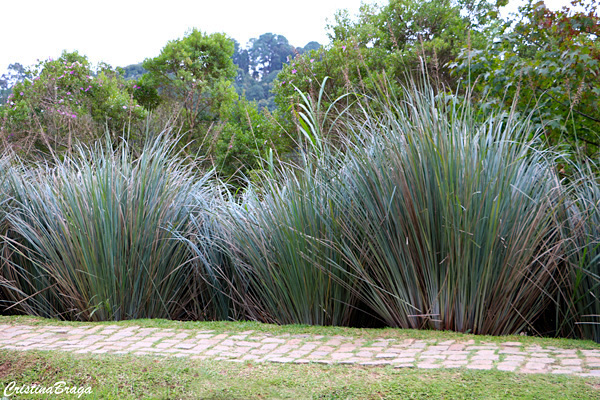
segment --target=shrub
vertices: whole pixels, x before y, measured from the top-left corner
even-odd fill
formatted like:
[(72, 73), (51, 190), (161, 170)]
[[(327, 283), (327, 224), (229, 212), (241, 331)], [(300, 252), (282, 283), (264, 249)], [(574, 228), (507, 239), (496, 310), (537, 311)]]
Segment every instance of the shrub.
[(31, 78), (18, 83), (13, 87), (13, 93), (6, 104), (0, 107), (0, 132), (7, 139), (0, 143), (0, 148), (9, 147), (22, 156), (35, 157), (53, 155), (60, 155), (64, 152), (71, 152), (77, 142), (90, 143), (102, 136), (103, 131), (107, 130), (116, 138), (122, 133), (124, 128), (133, 122), (142, 120), (147, 113), (126, 90), (126, 84), (122, 77), (108, 66), (103, 64), (98, 73), (94, 74), (87, 58), (78, 54), (64, 52), (58, 60), (48, 60), (41, 63), (29, 73)]

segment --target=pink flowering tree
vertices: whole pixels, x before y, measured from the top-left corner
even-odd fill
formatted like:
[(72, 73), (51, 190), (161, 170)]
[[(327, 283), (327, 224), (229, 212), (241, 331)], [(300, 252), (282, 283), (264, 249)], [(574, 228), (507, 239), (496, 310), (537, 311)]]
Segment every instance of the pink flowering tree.
[(116, 137), (122, 135), (123, 129), (129, 122), (143, 118), (146, 111), (136, 103), (133, 97), (134, 88), (127, 84), (116, 72), (106, 65), (102, 65), (95, 74), (86, 58), (76, 53), (64, 53), (59, 59), (43, 61), (29, 71), (29, 78), (15, 85), (12, 94), (4, 105), (0, 105), (0, 146), (12, 148), (22, 154), (30, 155), (43, 154), (59, 154), (64, 151), (71, 151), (77, 141), (89, 142), (104, 135), (107, 130)]

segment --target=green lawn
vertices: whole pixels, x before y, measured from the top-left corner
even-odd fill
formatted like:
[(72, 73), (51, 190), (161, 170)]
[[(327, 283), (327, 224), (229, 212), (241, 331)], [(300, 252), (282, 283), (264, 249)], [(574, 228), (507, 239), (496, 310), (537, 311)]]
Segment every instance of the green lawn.
[[(81, 398), (104, 399), (351, 399), (588, 399), (600, 398), (600, 381), (575, 377), (544, 375), (522, 375), (492, 371), (396, 369), (389, 367), (373, 367), (338, 365), (298, 365), (267, 363), (237, 363), (220, 361), (126, 356), (97, 356), (50, 352), (27, 352), (5, 351), (0, 354), (0, 383), (5, 387), (11, 380), (21, 384), (38, 383), (49, 387), (62, 379), (70, 386), (91, 386), (92, 394)], [(46, 398), (32, 396), (27, 398)]]

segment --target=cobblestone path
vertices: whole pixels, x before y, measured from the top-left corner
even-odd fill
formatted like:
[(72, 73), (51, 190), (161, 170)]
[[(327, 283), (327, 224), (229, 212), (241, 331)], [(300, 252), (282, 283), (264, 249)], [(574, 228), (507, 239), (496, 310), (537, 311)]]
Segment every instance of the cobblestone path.
[(600, 350), (565, 349), (524, 344), (520, 342), (506, 342), (502, 343), (449, 340), (383, 339), (367, 340), (344, 336), (296, 335), (272, 335), (261, 332), (249, 331), (238, 333), (219, 333), (208, 330), (145, 328), (135, 326), (125, 327), (113, 325), (68, 327), (56, 326), (0, 325), (0, 349), (26, 350), (54, 350), (78, 353), (154, 355), (199, 358), (243, 362), (247, 360), (258, 362), (303, 363), (333, 363), (371, 365), (389, 365), (400, 368), (462, 368), (488, 370), (492, 369), (525, 373), (548, 373), (600, 377)]

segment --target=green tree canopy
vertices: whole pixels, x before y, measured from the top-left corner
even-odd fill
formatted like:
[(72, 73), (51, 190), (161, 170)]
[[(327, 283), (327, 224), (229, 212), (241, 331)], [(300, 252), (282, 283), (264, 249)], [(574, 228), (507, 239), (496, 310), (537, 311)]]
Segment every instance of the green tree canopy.
[(371, 5), (362, 5), (357, 21), (352, 20), (346, 11), (341, 11), (336, 14), (335, 24), (330, 27), (330, 39), (334, 42), (343, 42), (354, 45), (363, 50), (363, 57), (368, 68), (373, 71), (385, 70), (393, 76), (400, 76), (409, 71), (420, 70), (421, 59), (428, 67), (430, 74), (450, 85), (455, 84), (444, 65), (455, 58), (463, 47), (480, 48), (486, 45), (492, 33), (497, 26), (497, 7), (507, 2), (503, 1), (493, 4), (487, 1), (471, 0), (390, 0), (388, 4), (383, 6)]
[(237, 97), (232, 85), (232, 80), (236, 74), (236, 68), (232, 59), (234, 52), (234, 42), (222, 33), (206, 34), (198, 30), (194, 29), (182, 38), (168, 42), (157, 57), (145, 60), (142, 65), (149, 72), (151, 81), (156, 84), (163, 99), (181, 104), (186, 129), (189, 131), (188, 142), (194, 139), (198, 140), (200, 146), (205, 142), (207, 130), (205, 122), (215, 121), (219, 116), (222, 108)]
[(248, 49), (242, 48), (238, 42), (234, 40), (234, 49), (233, 62), (243, 74), (248, 74), (250, 70), (250, 60), (249, 53)]
[(17, 151), (28, 155), (33, 154), (33, 150), (56, 153), (66, 150), (70, 150), (76, 141), (87, 141), (95, 139), (105, 134), (107, 128), (116, 137), (122, 135), (124, 127), (130, 122), (145, 117), (145, 111), (135, 100), (132, 95), (133, 87), (125, 82), (121, 75), (109, 66), (102, 64), (96, 72), (92, 69), (86, 57), (74, 52), (70, 53), (64, 52), (59, 59), (43, 61), (26, 73), (27, 79), (15, 84), (7, 103), (0, 108), (0, 138), (2, 146), (10, 146)]
[(257, 38), (253, 38), (250, 42), (252, 47), (248, 50), (251, 62), (252, 73), (255, 78), (261, 77), (267, 75), (273, 71), (281, 70), (283, 66), (294, 53), (294, 47), (289, 44), (287, 39), (282, 35), (276, 35), (272, 33), (266, 33)]
[(458, 79), (450, 74), (447, 64), (458, 56), (462, 48), (481, 48), (485, 46), (498, 26), (497, 9), (504, 1), (493, 4), (487, 1), (465, 0), (391, 0), (385, 5), (362, 5), (357, 19), (351, 19), (347, 11), (341, 11), (336, 14), (335, 22), (329, 28), (332, 45), (299, 55), (283, 70), (275, 84), (276, 102), (280, 107), (287, 107), (295, 101), (296, 88), (306, 93), (315, 93), (316, 87), (328, 75), (326, 92), (333, 100), (347, 92), (371, 92), (377, 87), (380, 73), (384, 72), (395, 83), (404, 80), (408, 74), (421, 75), (424, 65), (433, 80), (441, 86), (455, 87)]
[(528, 115), (536, 107), (531, 117), (544, 132), (551, 145), (562, 144), (575, 153), (583, 150), (588, 156), (596, 154), (600, 147), (600, 51), (600, 19), (598, 13), (598, 3), (592, 0), (574, 0), (572, 6), (556, 11), (549, 10), (542, 1), (529, 0), (512, 19), (505, 24), (500, 35), (484, 49), (465, 49), (458, 61), (452, 65), (457, 76), (469, 77), (483, 100), (482, 105), (509, 108), (514, 105), (518, 112)]
[(26, 69), (22, 64), (18, 63), (13, 63), (8, 66), (8, 71), (1, 76), (0, 77), (0, 104), (7, 102), (8, 97), (12, 91), (12, 88), (16, 83), (21, 82), (27, 77), (27, 73)]
[(267, 107), (271, 112), (275, 111), (276, 105), (274, 99), (273, 82), (285, 64), (289, 63), (295, 54), (300, 54), (307, 51), (319, 49), (321, 45), (317, 42), (309, 42), (305, 47), (293, 48), (284, 36), (267, 33), (258, 38), (250, 39), (249, 48), (242, 48), (239, 43), (235, 42), (235, 52), (233, 58), (234, 63), (238, 66), (238, 74), (235, 80), (236, 91), (241, 95), (252, 101), (256, 101), (258, 109)]
[[(299, 102), (298, 91), (309, 94), (314, 100), (323, 88), (321, 107), (326, 110), (334, 101), (347, 93), (373, 93), (382, 87), (382, 79), (388, 79), (395, 91), (399, 91), (401, 85), (411, 75), (421, 78), (425, 68), (435, 88), (439, 90), (456, 87), (458, 78), (450, 74), (448, 63), (456, 58), (463, 48), (481, 48), (486, 46), (499, 26), (498, 8), (507, 1), (500, 0), (495, 3), (484, 0), (391, 0), (385, 5), (362, 4), (358, 17), (354, 19), (344, 10), (337, 12), (333, 25), (328, 26), (331, 45), (297, 55), (282, 71), (274, 83), (275, 102), (281, 109), (288, 109)], [(345, 97), (343, 102), (336, 102), (335, 107), (340, 111), (352, 106), (352, 97)], [(287, 121), (289, 130), (293, 121)], [(321, 82), (326, 82), (324, 88), (320, 87)]]
[(139, 64), (133, 64), (122, 68), (118, 68), (119, 71), (123, 76), (126, 80), (135, 79), (140, 79), (147, 71), (143, 68), (142, 63), (137, 63)]
[(296, 48), (297, 52), (300, 54), (301, 54), (314, 50), (318, 50), (321, 46), (322, 45), (315, 41), (312, 41), (308, 43), (303, 47), (301, 48)]

